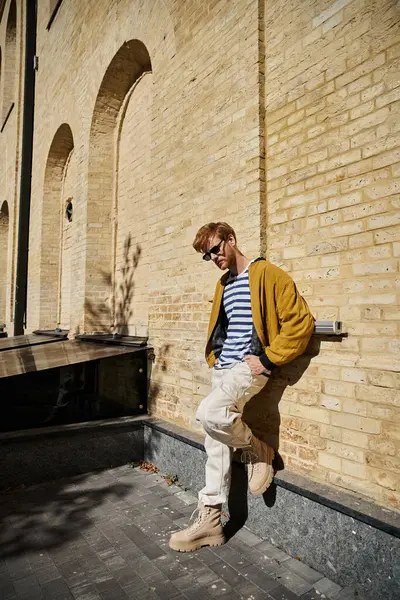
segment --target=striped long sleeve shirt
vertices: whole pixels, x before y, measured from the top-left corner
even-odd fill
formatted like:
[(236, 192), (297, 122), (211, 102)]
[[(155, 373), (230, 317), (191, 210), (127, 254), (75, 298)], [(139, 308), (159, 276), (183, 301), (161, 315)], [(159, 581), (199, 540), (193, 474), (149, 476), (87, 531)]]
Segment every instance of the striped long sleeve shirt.
[(229, 368), (238, 362), (242, 361), (244, 357), (250, 353), (253, 324), (249, 283), (249, 272), (247, 267), (243, 272), (237, 275), (230, 275), (226, 283), (223, 296), (223, 305), (228, 321), (227, 335), (217, 364), (215, 368)]

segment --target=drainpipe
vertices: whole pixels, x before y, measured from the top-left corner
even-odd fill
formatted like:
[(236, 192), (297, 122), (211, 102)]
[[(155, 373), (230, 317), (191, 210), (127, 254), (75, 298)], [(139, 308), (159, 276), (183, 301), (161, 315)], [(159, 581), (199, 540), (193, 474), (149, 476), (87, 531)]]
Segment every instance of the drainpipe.
[(24, 91), (21, 166), (18, 235), (18, 245), (15, 292), (14, 323), (14, 335), (23, 335), (26, 325), (27, 289), (29, 231), (31, 189), (34, 117), (35, 87), (36, 45), (37, 0), (26, 0), (25, 5), (26, 22), (25, 39)]

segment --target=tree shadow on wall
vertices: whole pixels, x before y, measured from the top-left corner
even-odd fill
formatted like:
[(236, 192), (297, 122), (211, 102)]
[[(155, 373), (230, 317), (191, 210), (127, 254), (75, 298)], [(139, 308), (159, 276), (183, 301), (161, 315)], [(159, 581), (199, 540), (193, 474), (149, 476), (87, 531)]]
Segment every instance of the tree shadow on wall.
[(161, 387), (160, 383), (156, 381), (152, 381), (151, 375), (151, 371), (153, 368), (160, 371), (164, 373), (167, 371), (167, 366), (168, 356), (170, 352), (171, 348), (171, 344), (163, 343), (157, 350), (157, 354), (155, 358), (154, 368), (152, 364), (150, 364), (149, 371), (149, 379), (150, 383), (149, 390), (149, 408), (151, 409), (161, 392)]
[[(248, 424), (255, 436), (267, 443), (275, 449), (274, 469), (276, 473), (285, 468), (284, 462), (279, 452), (281, 418), (279, 408), (279, 404), (286, 390), (296, 384), (302, 377), (309, 366), (311, 359), (319, 354), (322, 339), (330, 338), (312, 337), (305, 353), (290, 364), (284, 366), (272, 374), (263, 390), (249, 401), (246, 405), (243, 412), (243, 420)], [(247, 489), (247, 477), (242, 462), (233, 462), (232, 473), (232, 478), (228, 504), (230, 519), (225, 528), (225, 533), (228, 539), (234, 535), (244, 524), (248, 518)], [(262, 497), (267, 507), (271, 507), (276, 503), (277, 485), (273, 482)]]
[(97, 303), (87, 299), (85, 301), (85, 311), (87, 318), (87, 326), (92, 331), (99, 330), (116, 333), (123, 335), (129, 334), (129, 325), (133, 313), (132, 306), (135, 286), (134, 277), (142, 253), (142, 249), (140, 243), (133, 248), (132, 234), (128, 234), (124, 242), (122, 263), (119, 276), (114, 289), (112, 289), (113, 283), (111, 273), (100, 270), (100, 275), (104, 286), (112, 291), (111, 300)]
[[(100, 270), (100, 275), (105, 288), (112, 290), (111, 299), (102, 302), (96, 303), (86, 298), (85, 307), (87, 319), (87, 330), (92, 331), (103, 331), (125, 335), (129, 335), (129, 325), (132, 321), (135, 286), (135, 273), (138, 267), (142, 254), (142, 247), (138, 243), (134, 247), (132, 235), (128, 234), (124, 242), (122, 261), (119, 274), (113, 286), (113, 279), (111, 273)], [(161, 391), (161, 383), (152, 381), (152, 373), (153, 369), (163, 372), (167, 371), (167, 360), (172, 344), (162, 343), (157, 349), (157, 356), (154, 364), (155, 357), (153, 353), (149, 354), (148, 367), (148, 393), (150, 405), (155, 402)]]

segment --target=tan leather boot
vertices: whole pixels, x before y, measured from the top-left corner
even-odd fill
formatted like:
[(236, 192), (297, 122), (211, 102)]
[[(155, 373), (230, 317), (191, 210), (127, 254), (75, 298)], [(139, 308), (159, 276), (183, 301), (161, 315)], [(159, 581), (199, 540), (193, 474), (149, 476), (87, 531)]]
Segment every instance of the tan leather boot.
[(198, 515), (196, 519), (190, 526), (185, 529), (172, 534), (169, 543), (170, 548), (177, 551), (186, 552), (194, 551), (204, 546), (219, 546), (225, 543), (225, 537), (223, 531), (221, 520), (221, 505), (211, 506), (207, 506), (199, 505), (198, 509)]
[(272, 464), (274, 457), (274, 452), (273, 448), (264, 442), (253, 436), (251, 440), (251, 445), (247, 448), (243, 448), (242, 455), (242, 462), (247, 463), (248, 479), (248, 484), (250, 492), (256, 496), (262, 495), (269, 488), (274, 476), (274, 470)]

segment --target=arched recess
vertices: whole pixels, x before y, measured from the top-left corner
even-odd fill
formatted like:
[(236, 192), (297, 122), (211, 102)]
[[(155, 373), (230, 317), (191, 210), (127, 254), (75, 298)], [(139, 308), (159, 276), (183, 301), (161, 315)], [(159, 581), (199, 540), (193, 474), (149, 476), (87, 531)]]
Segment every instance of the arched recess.
[(10, 5), (6, 29), (6, 33), (4, 53), (3, 78), (3, 93), (2, 116), (3, 123), (14, 101), (16, 74), (16, 4), (15, 0), (12, 0)]
[[(42, 213), (41, 250), (40, 267), (40, 328), (55, 328), (60, 322), (60, 316), (62, 312), (60, 304), (64, 296), (68, 299), (65, 303), (69, 306), (70, 255), (66, 263), (65, 249), (65, 243), (67, 235), (65, 220), (65, 211), (67, 199), (71, 197), (75, 177), (70, 177), (74, 159), (73, 154), (74, 145), (72, 132), (68, 124), (62, 124), (58, 129), (53, 139), (49, 152), (45, 171)], [(63, 290), (63, 276), (64, 278), (64, 293)], [(65, 269), (69, 269), (68, 274)]]
[(117, 156), (117, 181), (114, 213), (116, 217), (115, 239), (114, 292), (115, 309), (114, 322), (118, 332), (141, 335), (148, 335), (148, 296), (149, 254), (148, 217), (151, 189), (151, 113), (153, 89), (153, 73), (145, 73), (134, 84), (121, 112)]
[[(90, 133), (88, 187), (86, 264), (85, 299), (86, 303), (85, 318), (85, 329), (109, 328), (115, 318), (127, 324), (132, 288), (130, 284), (137, 266), (137, 261), (141, 259), (139, 246), (133, 222), (130, 231), (124, 230), (124, 243), (118, 247), (118, 235), (116, 231), (117, 205), (120, 194), (117, 187), (122, 184), (119, 177), (115, 175), (120, 163), (120, 139), (124, 139), (124, 118), (130, 111), (130, 104), (135, 101), (135, 93), (141, 86), (143, 75), (151, 72), (151, 61), (147, 50), (143, 43), (137, 40), (132, 40), (122, 45), (112, 60), (103, 78), (95, 104)], [(116, 290), (117, 298), (114, 293), (114, 272), (120, 258), (125, 264), (121, 272), (124, 279), (125, 288)], [(150, 128), (149, 113), (146, 109), (146, 122)], [(120, 296), (124, 312), (119, 309)], [(130, 202), (138, 202), (139, 198), (134, 198)], [(146, 146), (145, 155), (150, 151)]]
[(8, 256), (9, 219), (9, 210), (7, 201), (4, 201), (1, 206), (0, 211), (0, 255), (1, 259), (0, 278), (0, 324), (5, 323), (6, 322), (7, 290)]

